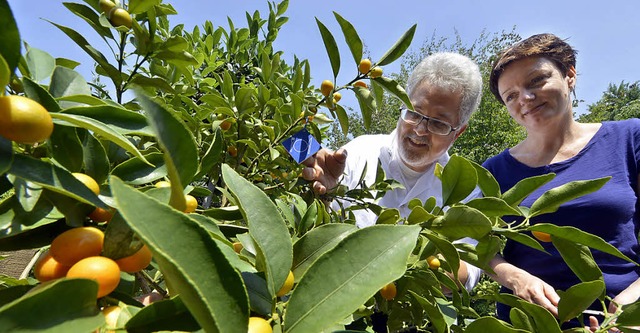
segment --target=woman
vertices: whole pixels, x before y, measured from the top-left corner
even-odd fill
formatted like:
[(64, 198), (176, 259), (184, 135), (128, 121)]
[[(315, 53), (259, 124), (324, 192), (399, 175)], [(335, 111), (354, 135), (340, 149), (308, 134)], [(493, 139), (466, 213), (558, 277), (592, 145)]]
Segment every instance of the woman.
[[(611, 180), (596, 192), (571, 201), (563, 205), (556, 213), (543, 215), (530, 221), (572, 226), (601, 237), (632, 259), (638, 261), (640, 250), (638, 245), (639, 213), (636, 207), (638, 202), (640, 163), (640, 120), (636, 119), (598, 124), (577, 123), (573, 118), (571, 94), (576, 86), (576, 51), (568, 44), (553, 34), (538, 34), (530, 37), (505, 50), (495, 62), (490, 76), (490, 88), (495, 97), (505, 105), (512, 118), (526, 128), (527, 136), (523, 141), (486, 161), (484, 165), (497, 179), (503, 192), (524, 178), (554, 172), (556, 177), (523, 201), (521, 205), (529, 206), (546, 190), (572, 181), (612, 176)], [(549, 255), (515, 242), (508, 241), (503, 253), (492, 260), (491, 266), (496, 274), (492, 277), (506, 289), (528, 301), (541, 305), (556, 315), (559, 298), (556, 290), (564, 290), (580, 282), (564, 262), (556, 249), (549, 243), (543, 244)], [(617, 305), (635, 302), (640, 296), (640, 269), (633, 264), (598, 251), (591, 252), (602, 271), (608, 294), (613, 300), (607, 311), (614, 311)], [(509, 308), (499, 303), (498, 314), (501, 319), (509, 319)], [(597, 324), (596, 318), (590, 318), (590, 325)], [(567, 326), (579, 326), (579, 322), (575, 321)]]

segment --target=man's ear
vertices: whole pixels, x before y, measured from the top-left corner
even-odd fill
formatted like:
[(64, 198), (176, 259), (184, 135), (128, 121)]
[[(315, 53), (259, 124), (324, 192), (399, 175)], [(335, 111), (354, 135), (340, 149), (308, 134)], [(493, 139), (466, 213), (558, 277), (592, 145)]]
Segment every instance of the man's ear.
[(461, 128), (457, 130), (455, 134), (454, 141), (465, 131), (468, 125), (466, 124), (459, 127)]

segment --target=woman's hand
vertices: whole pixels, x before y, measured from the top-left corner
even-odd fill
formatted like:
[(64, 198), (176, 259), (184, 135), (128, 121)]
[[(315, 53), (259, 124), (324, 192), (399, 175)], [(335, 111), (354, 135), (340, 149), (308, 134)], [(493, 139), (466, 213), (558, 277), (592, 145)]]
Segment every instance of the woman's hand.
[(503, 286), (511, 290), (513, 294), (532, 303), (539, 305), (551, 312), (554, 316), (558, 317), (558, 310), (557, 308), (560, 297), (552, 286), (535, 276), (507, 262), (501, 256), (497, 255), (491, 261), (489, 265), (496, 274), (489, 274), (492, 278)]
[(506, 286), (511, 289), (514, 294), (530, 302), (541, 306), (551, 312), (554, 316), (558, 317), (558, 303), (560, 298), (554, 288), (539, 278), (528, 273), (523, 270), (517, 269), (521, 271), (516, 273), (509, 279), (510, 281), (511, 287)]

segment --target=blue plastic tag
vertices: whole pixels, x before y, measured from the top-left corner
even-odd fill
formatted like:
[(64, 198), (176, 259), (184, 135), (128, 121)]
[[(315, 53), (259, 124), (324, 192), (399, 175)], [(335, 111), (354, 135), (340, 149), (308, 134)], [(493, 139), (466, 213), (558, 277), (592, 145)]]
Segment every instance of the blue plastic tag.
[(282, 144), (296, 162), (300, 163), (317, 152), (321, 147), (320, 143), (317, 141), (313, 135), (311, 135), (305, 127), (301, 130), (289, 138), (282, 142)]

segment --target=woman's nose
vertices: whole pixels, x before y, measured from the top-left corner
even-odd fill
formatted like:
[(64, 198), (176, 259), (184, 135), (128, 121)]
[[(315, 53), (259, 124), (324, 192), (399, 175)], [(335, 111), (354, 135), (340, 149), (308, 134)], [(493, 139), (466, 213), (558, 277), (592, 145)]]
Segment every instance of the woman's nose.
[(535, 95), (533, 91), (528, 89), (526, 90), (522, 90), (524, 91), (520, 94), (521, 100), (521, 102), (525, 103), (534, 100), (536, 96)]

